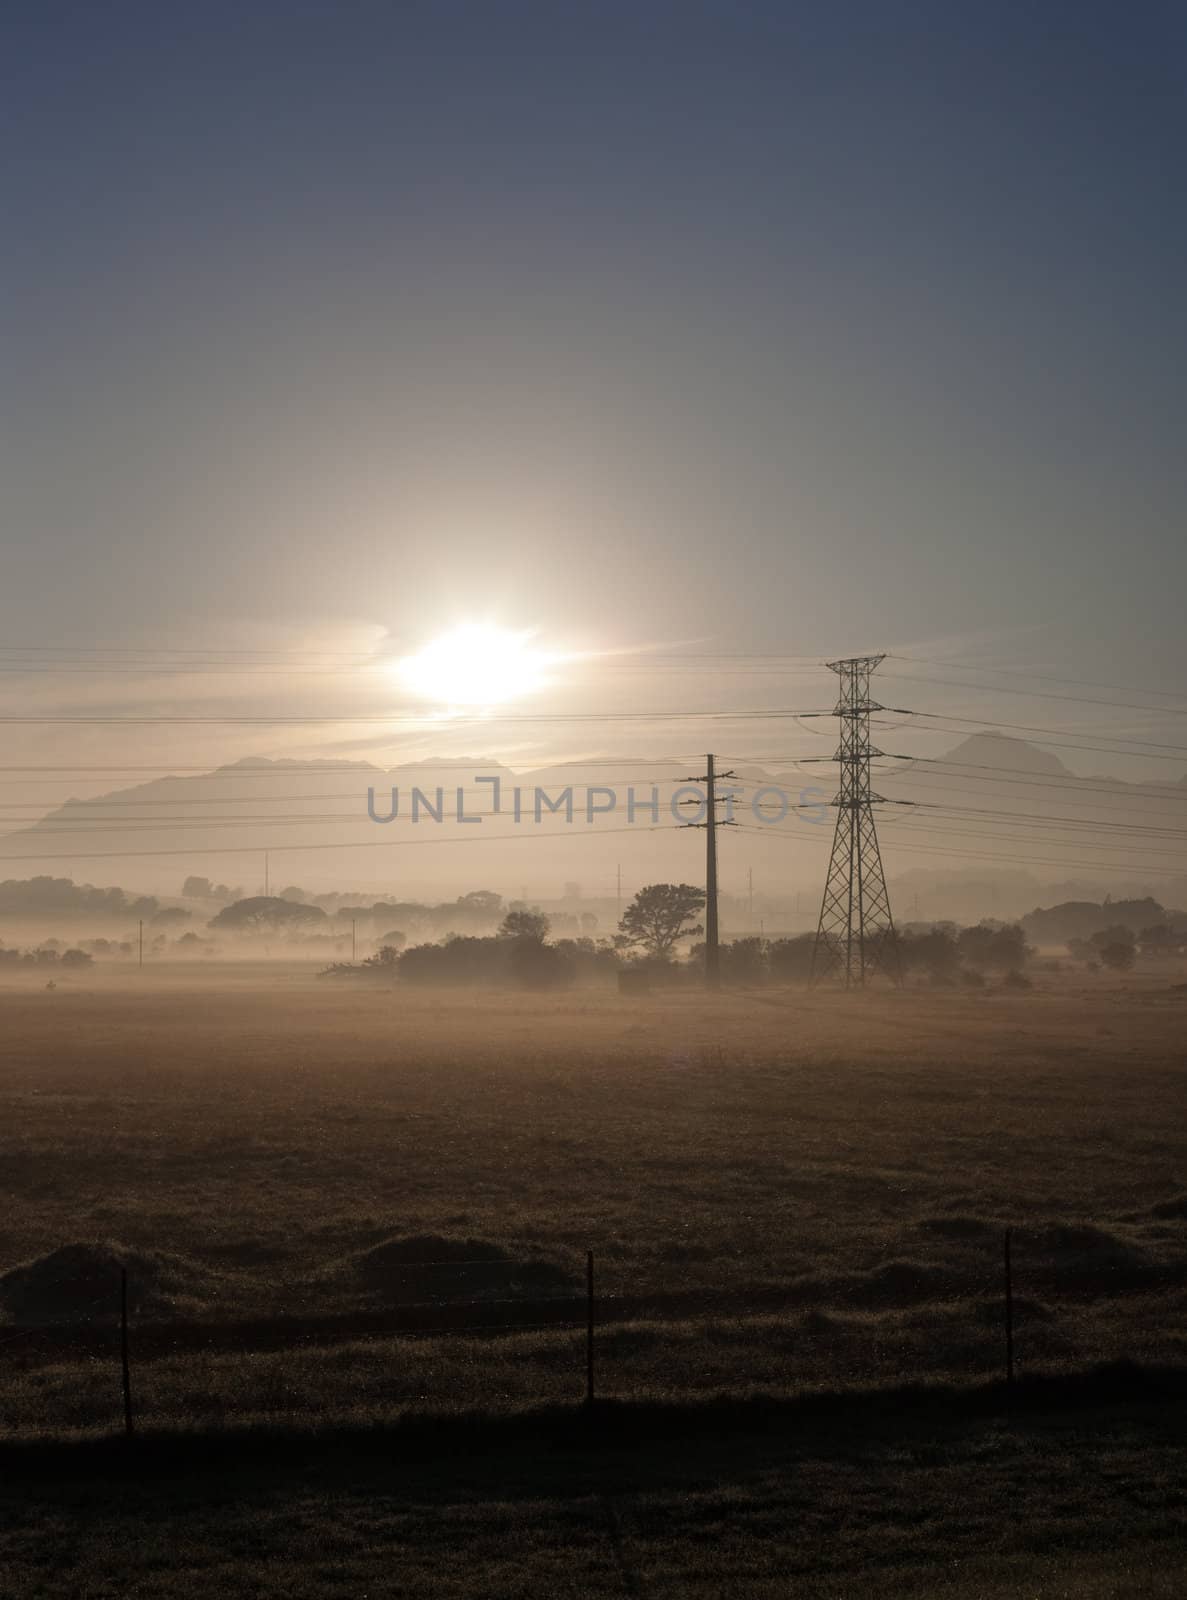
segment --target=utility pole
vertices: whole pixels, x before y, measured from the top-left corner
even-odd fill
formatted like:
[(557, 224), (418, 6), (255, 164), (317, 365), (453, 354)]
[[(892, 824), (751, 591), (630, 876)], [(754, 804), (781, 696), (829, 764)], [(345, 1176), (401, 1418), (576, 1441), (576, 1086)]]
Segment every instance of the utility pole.
[[(707, 986), (714, 989), (720, 985), (720, 965), (716, 833), (718, 826), (737, 825), (731, 820), (719, 823), (716, 814), (717, 803), (716, 782), (719, 777), (727, 779), (737, 777), (733, 771), (717, 774), (715, 767), (715, 757), (710, 753), (706, 758), (706, 774), (685, 780), (690, 783), (703, 783), (706, 787), (706, 820), (702, 823), (684, 824), (692, 827), (703, 827), (706, 831), (706, 902), (705, 933), (706, 937), (705, 972)], [(694, 800), (683, 804), (698, 804)]]
[(885, 656), (880, 654), (826, 663), (839, 678), (839, 694), (834, 713), (840, 720), (840, 741), (835, 757), (840, 769), (840, 788), (832, 803), (837, 809), (837, 821), (814, 949), (810, 982), (814, 984), (839, 970), (846, 988), (864, 986), (868, 975), (880, 970), (898, 986), (902, 980), (900, 955), (877, 838), (873, 807), (886, 801), (871, 788), (871, 760), (883, 754), (870, 742), (870, 716), (884, 708), (870, 696), (870, 677)]

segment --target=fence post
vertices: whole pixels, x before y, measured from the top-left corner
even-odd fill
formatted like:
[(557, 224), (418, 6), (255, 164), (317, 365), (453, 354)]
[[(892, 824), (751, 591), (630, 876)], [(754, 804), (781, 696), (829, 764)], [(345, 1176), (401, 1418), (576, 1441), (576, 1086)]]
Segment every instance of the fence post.
[(126, 1437), (131, 1438), (134, 1432), (131, 1392), (128, 1335), (128, 1311), (127, 1268), (121, 1266), (120, 1281), (121, 1350), (122, 1381), (125, 1429)]
[(1005, 1299), (1006, 1355), (1006, 1373), (1008, 1389), (1013, 1389), (1015, 1379), (1014, 1362), (1014, 1330), (1011, 1247), (1012, 1241), (1012, 1229), (1006, 1228), (1004, 1236), (1004, 1277)]
[(587, 1253), (587, 1327), (586, 1350), (586, 1405), (593, 1405), (595, 1392), (594, 1373), (594, 1336), (595, 1314), (594, 1271), (594, 1253), (590, 1249)]

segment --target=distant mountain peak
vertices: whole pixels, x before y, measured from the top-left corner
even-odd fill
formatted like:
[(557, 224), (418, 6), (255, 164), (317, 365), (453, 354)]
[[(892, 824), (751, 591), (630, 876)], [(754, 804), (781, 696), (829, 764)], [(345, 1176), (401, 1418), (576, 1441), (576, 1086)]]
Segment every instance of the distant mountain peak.
[(384, 770), (367, 761), (318, 758), (270, 758), (254, 756), (247, 756), (230, 763), (225, 763), (213, 769), (213, 773), (241, 771), (251, 769), (315, 768), (344, 769), (379, 772)]
[(1059, 758), (1020, 739), (993, 732), (972, 734), (942, 758), (945, 762), (973, 766), (995, 767), (1004, 770), (1022, 771), (1044, 776), (1074, 777), (1073, 773)]

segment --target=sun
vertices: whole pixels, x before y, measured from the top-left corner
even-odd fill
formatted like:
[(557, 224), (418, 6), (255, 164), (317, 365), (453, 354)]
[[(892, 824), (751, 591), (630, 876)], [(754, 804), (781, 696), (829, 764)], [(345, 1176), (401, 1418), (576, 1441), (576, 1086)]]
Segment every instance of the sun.
[(513, 631), (489, 624), (464, 624), (433, 640), (416, 653), (394, 663), (399, 680), (420, 698), (449, 707), (494, 705), (510, 701), (545, 685), (545, 668), (555, 659), (532, 646), (532, 631)]

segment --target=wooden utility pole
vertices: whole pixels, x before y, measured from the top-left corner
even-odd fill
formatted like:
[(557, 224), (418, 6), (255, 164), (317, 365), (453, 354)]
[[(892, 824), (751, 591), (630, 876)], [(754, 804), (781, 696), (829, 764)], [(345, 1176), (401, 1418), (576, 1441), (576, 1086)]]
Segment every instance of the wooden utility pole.
[[(716, 832), (718, 826), (736, 825), (729, 819), (719, 825), (716, 813), (718, 801), (716, 787), (717, 777), (730, 778), (737, 776), (732, 771), (718, 774), (715, 767), (715, 756), (707, 754), (706, 774), (686, 781), (706, 785), (706, 820), (702, 823), (693, 823), (686, 826), (704, 827), (706, 831), (706, 861), (705, 972), (707, 987), (718, 988), (720, 981), (720, 963)], [(695, 804), (699, 802), (690, 801), (682, 803)]]
[(719, 987), (720, 977), (716, 829), (715, 758), (710, 753), (707, 757), (707, 806), (706, 829), (707, 852), (706, 865), (706, 982), (711, 987)]

